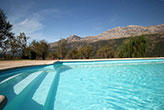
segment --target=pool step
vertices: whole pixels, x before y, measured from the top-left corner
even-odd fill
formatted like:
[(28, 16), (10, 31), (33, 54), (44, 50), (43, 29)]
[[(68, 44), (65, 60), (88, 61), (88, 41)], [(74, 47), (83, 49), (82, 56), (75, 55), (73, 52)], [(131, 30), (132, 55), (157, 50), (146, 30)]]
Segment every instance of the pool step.
[(0, 82), (0, 85), (4, 84), (4, 83), (13, 79), (20, 75), (21, 74), (18, 74), (11, 76), (7, 78)]
[(56, 73), (55, 71), (53, 72), (49, 72), (40, 85), (33, 96), (32, 99), (38, 103), (44, 106), (50, 90), (50, 86), (51, 88), (53, 84), (52, 84), (54, 79), (56, 76), (55, 77)]
[(57, 63), (59, 64), (54, 65), (54, 67), (56, 74), (52, 83), (47, 97), (46, 102), (44, 106), (44, 109), (42, 110), (54, 110), (55, 103), (57, 92), (58, 87), (60, 79), (60, 75), (63, 74), (61, 73), (70, 69), (71, 69), (71, 68), (67, 66), (63, 66), (61, 62)]
[[(20, 73), (14, 74), (16, 72), (13, 73), (11, 73), (15, 75), (12, 75), (8, 77), (3, 79), (0, 83), (0, 88), (3, 89), (8, 88), (8, 86), (13, 85), (13, 86), (20, 81), (25, 78), (34, 73), (36, 72), (34, 71), (29, 72), (31, 73), (27, 72), (20, 72)], [(13, 81), (14, 81), (14, 82), (13, 83)]]
[[(14, 99), (9, 103), (7, 105), (4, 109), (5, 110), (28, 110), (32, 109), (37, 110), (42, 108), (42, 106), (38, 104), (34, 101), (33, 102), (32, 97), (36, 90), (39, 86), (40, 84), (47, 74), (48, 73), (46, 73), (42, 71), (38, 71), (40, 72), (36, 72), (27, 77), (19, 83), (18, 84), (17, 86), (14, 86), (15, 91), (14, 89), (16, 95)], [(24, 89), (20, 89), (19, 86), (23, 88)], [(25, 87), (23, 86), (24, 84), (25, 86)], [(31, 77), (33, 76), (34, 78)]]
[(28, 73), (27, 76), (25, 73), (25, 75), (21, 73), (19, 74), (17, 74), (8, 78), (5, 80), (4, 79), (0, 85), (0, 94), (1, 94), (5, 95), (8, 99), (8, 102), (10, 102), (16, 95), (14, 91), (13, 87), (23, 79), (27, 77), (28, 77)]
[(60, 77), (60, 73), (58, 72), (57, 72), (55, 77), (54, 78), (49, 91), (48, 95), (46, 99), (46, 104), (45, 102), (44, 109), (42, 110), (53, 110), (54, 109), (54, 105), (57, 91), (58, 87), (58, 85)]
[(27, 87), (25, 86), (27, 86), (37, 77), (43, 72), (41, 71), (37, 72), (36, 72), (32, 74), (31, 74), (27, 77), (18, 83), (14, 86), (14, 90), (17, 95), (25, 88)]

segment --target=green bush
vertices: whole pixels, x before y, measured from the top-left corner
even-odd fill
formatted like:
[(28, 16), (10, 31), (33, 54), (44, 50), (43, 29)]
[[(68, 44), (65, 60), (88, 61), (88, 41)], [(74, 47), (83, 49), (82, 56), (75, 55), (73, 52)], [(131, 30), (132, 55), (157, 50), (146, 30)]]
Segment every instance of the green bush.
[(77, 49), (73, 48), (68, 52), (68, 53), (66, 57), (66, 58), (71, 59), (76, 59), (80, 57), (78, 57), (78, 53)]
[(125, 41), (123, 45), (119, 48), (117, 56), (122, 58), (126, 58), (141, 57), (145, 57), (146, 53), (147, 50), (149, 45), (148, 40), (145, 36), (141, 35), (143, 36), (133, 37), (132, 37)]
[(114, 51), (110, 46), (106, 45), (107, 46), (102, 47), (98, 50), (97, 51), (96, 56), (99, 58), (113, 58), (114, 56)]

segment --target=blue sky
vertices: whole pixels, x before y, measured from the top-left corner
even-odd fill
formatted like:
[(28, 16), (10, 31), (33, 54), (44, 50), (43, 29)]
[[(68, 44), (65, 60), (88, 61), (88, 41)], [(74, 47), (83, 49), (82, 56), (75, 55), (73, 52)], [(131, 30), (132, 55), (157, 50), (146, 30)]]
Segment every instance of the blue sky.
[(52, 42), (68, 37), (72, 34), (75, 34), (82, 37), (97, 35), (107, 30), (118, 26), (137, 25), (149, 26), (152, 25), (164, 24), (164, 0), (1, 0), (0, 4), (0, 8), (4, 10), (8, 16), (8, 20), (13, 24), (13, 31), (17, 34), (23, 32), (32, 39), (40, 40), (43, 39), (47, 40), (48, 42)]

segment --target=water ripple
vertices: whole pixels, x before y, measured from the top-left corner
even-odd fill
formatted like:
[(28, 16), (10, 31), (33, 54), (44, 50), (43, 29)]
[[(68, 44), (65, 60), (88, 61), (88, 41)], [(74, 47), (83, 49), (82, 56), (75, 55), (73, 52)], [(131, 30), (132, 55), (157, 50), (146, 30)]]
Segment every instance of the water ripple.
[(57, 95), (57, 99), (55, 103), (55, 110), (59, 110), (59, 108), (63, 110), (116, 110), (125, 110), (129, 109), (136, 110), (163, 110), (164, 106), (164, 77), (164, 63), (151, 63), (149, 64), (143, 64), (123, 65), (119, 65), (113, 64), (115, 65), (95, 65), (89, 64), (91, 65), (85, 65), (75, 66), (71, 65), (72, 70), (65, 71), (61, 76), (61, 81), (60, 79)]

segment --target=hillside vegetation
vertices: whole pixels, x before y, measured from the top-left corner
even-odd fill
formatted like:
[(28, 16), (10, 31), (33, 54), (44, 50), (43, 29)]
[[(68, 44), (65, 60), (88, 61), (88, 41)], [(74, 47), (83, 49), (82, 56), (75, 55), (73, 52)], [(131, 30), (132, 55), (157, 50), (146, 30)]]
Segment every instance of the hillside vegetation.
[[(89, 43), (84, 41), (82, 42), (78, 42), (66, 43), (65, 46), (66, 47), (68, 52), (71, 51), (72, 51), (71, 53), (72, 55), (68, 55), (68, 56), (73, 56), (73, 55), (73, 51), (76, 55), (77, 53), (79, 57), (72, 57), (74, 58), (84, 58), (79, 56), (82, 56), (77, 52), (82, 50), (80, 49), (87, 47), (85, 46), (89, 46), (91, 48), (90, 51), (90, 56), (89, 58), (105, 58), (122, 57), (164, 57), (164, 47), (163, 49), (164, 43), (164, 33), (159, 33), (161, 34), (153, 34), (129, 37), (127, 38), (120, 38), (116, 39), (102, 40), (94, 42)], [(118, 55), (118, 54), (123, 46), (126, 45), (134, 45), (132, 44), (126, 44), (127, 40), (128, 41), (131, 40), (131, 43), (135, 43), (134, 46), (134, 48), (139, 49), (132, 53), (135, 55), (128, 56), (124, 56)], [(130, 46), (122, 53), (126, 54), (129, 50), (129, 53), (131, 49), (132, 51), (132, 47)], [(50, 48), (51, 52), (54, 51), (56, 51), (58, 48), (58, 46), (54, 46), (56, 47)], [(139, 52), (142, 50), (143, 48), (143, 52)], [(98, 53), (99, 51), (99, 55)], [(104, 53), (104, 57), (103, 55)], [(87, 58), (89, 57), (85, 57)], [(87, 49), (86, 50), (87, 52)]]

